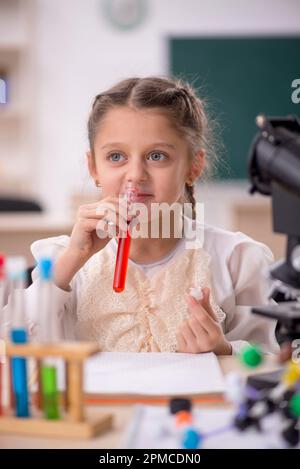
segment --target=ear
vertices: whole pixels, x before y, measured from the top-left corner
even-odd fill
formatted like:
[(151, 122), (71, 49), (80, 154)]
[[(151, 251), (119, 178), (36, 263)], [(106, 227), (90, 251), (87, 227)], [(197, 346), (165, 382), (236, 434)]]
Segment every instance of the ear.
[(86, 156), (89, 173), (92, 178), (96, 181), (98, 176), (97, 174), (97, 170), (94, 157), (91, 151), (87, 151), (89, 152), (86, 152)]
[(202, 149), (194, 156), (189, 172), (188, 177), (191, 182), (192, 183), (201, 176), (203, 172), (205, 167), (205, 163), (206, 153), (204, 149)]

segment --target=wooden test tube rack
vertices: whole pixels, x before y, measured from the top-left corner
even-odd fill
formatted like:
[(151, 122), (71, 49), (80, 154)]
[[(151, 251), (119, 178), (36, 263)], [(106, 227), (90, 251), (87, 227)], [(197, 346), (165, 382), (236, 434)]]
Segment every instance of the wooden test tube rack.
[(111, 428), (112, 424), (112, 415), (107, 412), (98, 413), (92, 418), (87, 418), (84, 413), (83, 395), (83, 366), (86, 359), (100, 351), (99, 347), (95, 344), (88, 342), (63, 342), (58, 344), (42, 344), (32, 343), (16, 345), (9, 343), (6, 344), (6, 356), (9, 360), (13, 357), (26, 357), (38, 360), (55, 357), (65, 360), (66, 364), (67, 382), (66, 396), (67, 402), (67, 408), (66, 417), (58, 420), (49, 420), (38, 417), (21, 418), (14, 416), (0, 416), (0, 432), (5, 433), (18, 433), (22, 434), (55, 437), (78, 438), (89, 438), (97, 435), (102, 432)]

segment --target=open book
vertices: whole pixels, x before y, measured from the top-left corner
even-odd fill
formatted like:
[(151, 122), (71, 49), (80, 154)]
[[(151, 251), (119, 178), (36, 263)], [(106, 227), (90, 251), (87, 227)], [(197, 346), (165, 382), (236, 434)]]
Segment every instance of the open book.
[(213, 353), (197, 354), (169, 353), (129, 353), (103, 352), (88, 360), (85, 366), (84, 379), (84, 389), (86, 394), (96, 396), (106, 395), (137, 396), (162, 396), (191, 395), (189, 396), (220, 394), (224, 391), (224, 379), (217, 358)]

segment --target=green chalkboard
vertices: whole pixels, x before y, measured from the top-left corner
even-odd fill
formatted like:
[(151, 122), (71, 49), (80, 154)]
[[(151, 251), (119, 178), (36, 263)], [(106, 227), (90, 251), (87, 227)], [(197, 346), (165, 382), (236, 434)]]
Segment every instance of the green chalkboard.
[(292, 83), (294, 79), (300, 78), (300, 36), (295, 37), (258, 37), (252, 38), (246, 37), (190, 38), (171, 38), (169, 44), (170, 74), (186, 79), (201, 89), (207, 99), (220, 125), (221, 131), (221, 139), (225, 150), (221, 157), (226, 158), (227, 168), (220, 164), (219, 177), (226, 179), (242, 179), (247, 177), (247, 160), (250, 143), (257, 130), (255, 124), (255, 116), (260, 113), (275, 116), (292, 114), (300, 116), (300, 104), (292, 103)]

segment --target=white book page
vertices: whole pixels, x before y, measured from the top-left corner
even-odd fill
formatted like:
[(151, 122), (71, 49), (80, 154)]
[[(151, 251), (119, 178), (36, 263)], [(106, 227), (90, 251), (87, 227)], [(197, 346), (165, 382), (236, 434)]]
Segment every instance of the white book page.
[(217, 358), (213, 353), (197, 354), (167, 353), (131, 353), (103, 352), (90, 359), (86, 362), (84, 376), (84, 389), (86, 393), (95, 394), (136, 394), (154, 396), (167, 395), (220, 393), (224, 391), (224, 379)]

